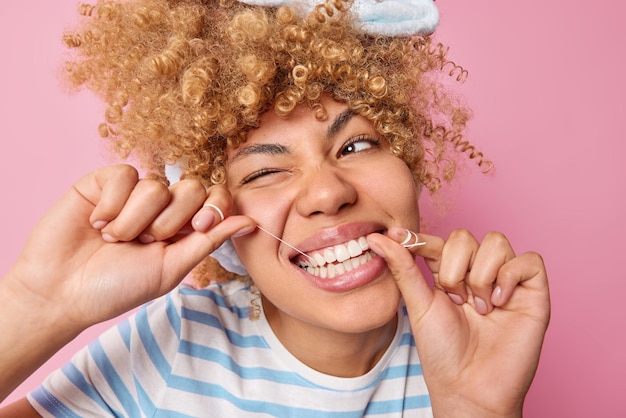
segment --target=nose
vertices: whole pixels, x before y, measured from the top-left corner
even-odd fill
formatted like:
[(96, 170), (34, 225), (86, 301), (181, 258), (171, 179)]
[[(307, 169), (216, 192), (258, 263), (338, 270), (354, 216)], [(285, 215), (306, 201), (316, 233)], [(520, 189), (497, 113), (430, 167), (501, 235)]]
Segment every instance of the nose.
[(308, 216), (322, 214), (331, 216), (336, 214), (344, 208), (349, 206), (355, 203), (357, 199), (357, 190), (348, 177), (337, 168), (324, 165), (314, 170), (309, 170), (308, 174), (303, 176), (299, 185), (300, 189), (297, 198), (296, 207), (299, 213), (303, 216)]

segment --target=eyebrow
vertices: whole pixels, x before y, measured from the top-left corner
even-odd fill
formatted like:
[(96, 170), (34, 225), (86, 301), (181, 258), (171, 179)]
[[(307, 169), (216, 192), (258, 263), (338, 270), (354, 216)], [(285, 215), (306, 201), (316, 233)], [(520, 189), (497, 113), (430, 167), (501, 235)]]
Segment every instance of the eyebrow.
[(330, 139), (344, 128), (347, 124), (356, 114), (352, 110), (348, 109), (338, 115), (333, 121), (329, 127), (326, 134), (326, 139)]
[[(240, 148), (237, 152), (230, 160), (231, 163), (247, 155), (254, 155), (263, 154), (273, 156), (287, 154), (291, 152), (289, 148), (283, 145), (275, 143), (264, 143), (260, 144), (253, 144), (246, 146)], [(352, 110), (348, 109), (338, 115), (327, 129), (326, 136), (327, 141), (343, 129), (356, 114)]]
[(270, 143), (267, 144), (263, 143), (261, 144), (253, 144), (246, 146), (240, 148), (237, 152), (230, 160), (231, 163), (244, 156), (249, 155), (254, 155), (263, 154), (272, 156), (277, 155), (286, 154), (290, 153), (289, 147), (280, 144)]

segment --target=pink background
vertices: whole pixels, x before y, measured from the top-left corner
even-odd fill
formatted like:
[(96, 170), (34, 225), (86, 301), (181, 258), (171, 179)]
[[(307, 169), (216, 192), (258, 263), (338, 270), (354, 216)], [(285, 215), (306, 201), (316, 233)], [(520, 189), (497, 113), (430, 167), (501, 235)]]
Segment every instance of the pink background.
[[(489, 1), (438, 1), (443, 20), (437, 38), (451, 46), (450, 57), (466, 66), (471, 75), (461, 89), (476, 113), (469, 132), (474, 143), (498, 166), (495, 175), (485, 176), (470, 171), (450, 189), (456, 197), (439, 199), (448, 207), (446, 213), (435, 213), (427, 201), (424, 213), (431, 229), (445, 235), (454, 227), (470, 228), (478, 237), (490, 230), (499, 230), (508, 235), (518, 252), (534, 250), (544, 255), (551, 281), (553, 315), (538, 373), (526, 403), (526, 417), (626, 417), (625, 297), (626, 283), (623, 269), (626, 229), (624, 220), (626, 180), (624, 130), (626, 81), (624, 75), (626, 6), (617, 0)], [(63, 51), (59, 39), (64, 27), (75, 19), (76, 0), (6, 2), (0, 15), (0, 35), (3, 40), (0, 71), (0, 125), (3, 144), (0, 177), (3, 181), (0, 220), (4, 237), (0, 250), (0, 274), (4, 274), (18, 253), (32, 225), (78, 176), (108, 161), (95, 133), (103, 107), (88, 94), (68, 95), (58, 86), (56, 73)], [(109, 324), (85, 332), (10, 396), (9, 401), (22, 396), (47, 374)]]

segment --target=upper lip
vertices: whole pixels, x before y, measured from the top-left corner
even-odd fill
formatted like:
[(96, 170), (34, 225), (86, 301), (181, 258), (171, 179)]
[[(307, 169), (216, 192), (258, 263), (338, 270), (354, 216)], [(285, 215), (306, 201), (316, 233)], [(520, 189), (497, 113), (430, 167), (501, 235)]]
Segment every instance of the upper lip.
[[(372, 233), (386, 230), (386, 227), (377, 222), (353, 222), (322, 229), (307, 237), (303, 240), (291, 244), (303, 252), (308, 254), (312, 252), (317, 251), (340, 244), (343, 244), (349, 241)], [(292, 261), (300, 255), (297, 251), (290, 249), (288, 256)]]

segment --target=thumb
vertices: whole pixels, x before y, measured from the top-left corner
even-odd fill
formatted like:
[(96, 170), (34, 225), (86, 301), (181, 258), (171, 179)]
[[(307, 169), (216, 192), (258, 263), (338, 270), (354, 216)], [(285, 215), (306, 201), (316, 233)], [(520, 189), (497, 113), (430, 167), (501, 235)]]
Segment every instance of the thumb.
[(194, 231), (173, 243), (168, 245), (164, 259), (164, 286), (174, 286), (196, 266), (232, 236), (240, 236), (254, 231), (256, 227), (256, 223), (251, 218), (244, 216), (230, 216), (206, 232)]
[[(415, 261), (414, 255), (407, 249), (402, 246), (399, 242), (394, 240), (397, 231), (390, 231), (388, 236), (376, 233), (370, 234), (367, 238), (370, 249), (384, 259), (403, 297), (408, 310), (412, 318), (418, 320), (427, 312), (433, 301), (433, 292), (426, 281), (421, 271)], [(398, 232), (400, 242), (406, 235), (406, 230), (401, 230), (405, 233)]]

